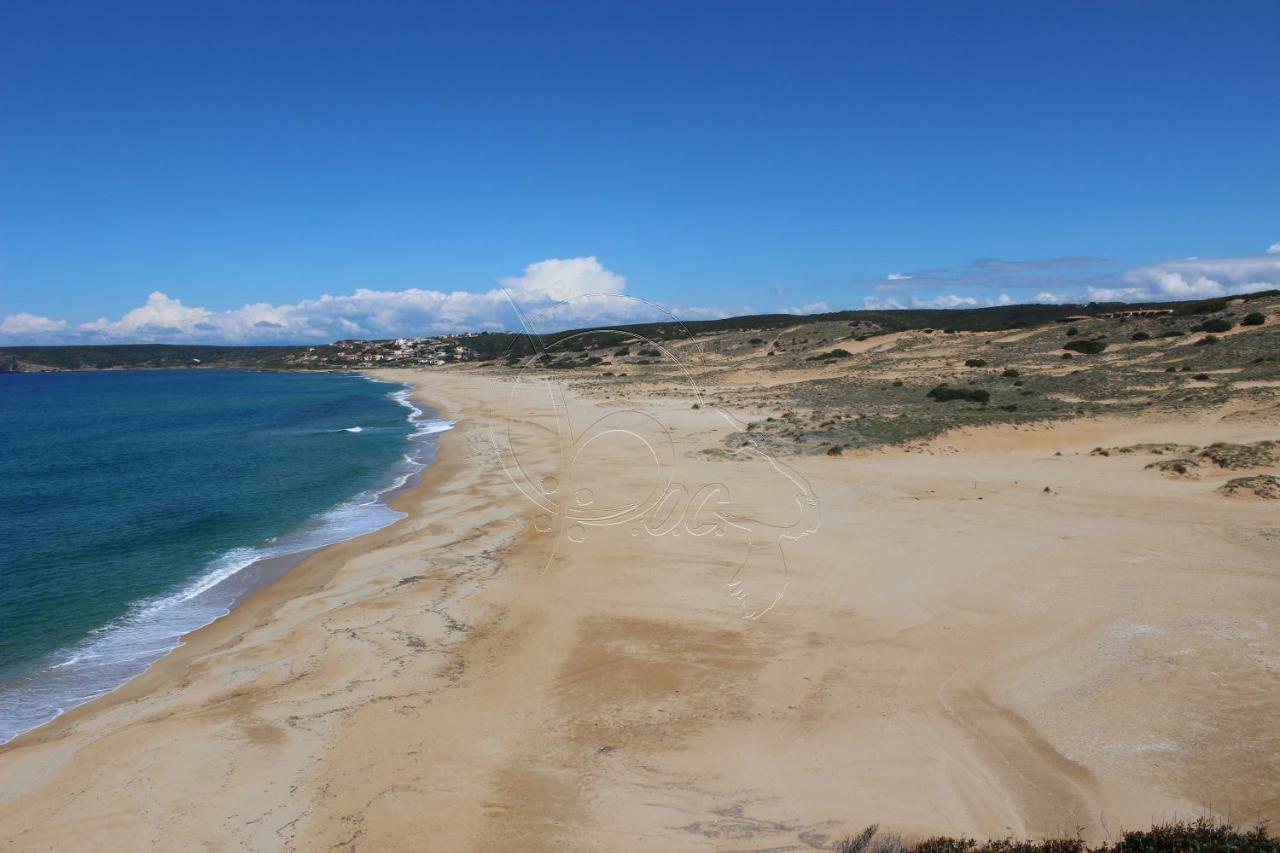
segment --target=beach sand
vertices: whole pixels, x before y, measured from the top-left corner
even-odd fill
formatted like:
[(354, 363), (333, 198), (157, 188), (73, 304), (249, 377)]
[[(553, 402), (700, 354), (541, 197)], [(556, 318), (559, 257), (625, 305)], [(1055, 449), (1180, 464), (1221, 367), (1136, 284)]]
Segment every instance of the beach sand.
[[(715, 409), (637, 389), (607, 398), (570, 392), (558, 403), (543, 385), (455, 369), (388, 373), (457, 423), (420, 485), (397, 500), (409, 516), (388, 529), (321, 551), (124, 687), (0, 748), (0, 848), (7, 850), (283, 850), (596, 851), (815, 850), (872, 823), (911, 834), (1107, 834), (1213, 810), (1239, 821), (1280, 817), (1280, 518), (1272, 501), (1226, 499), (1214, 491), (1229, 471), (1181, 482), (1144, 469), (1148, 457), (1090, 455), (1096, 445), (1274, 439), (1274, 427), (1221, 418), (1093, 419), (1033, 427), (994, 426), (900, 449), (768, 460), (702, 452), (732, 429)], [(669, 491), (676, 497), (640, 519), (607, 510)]]

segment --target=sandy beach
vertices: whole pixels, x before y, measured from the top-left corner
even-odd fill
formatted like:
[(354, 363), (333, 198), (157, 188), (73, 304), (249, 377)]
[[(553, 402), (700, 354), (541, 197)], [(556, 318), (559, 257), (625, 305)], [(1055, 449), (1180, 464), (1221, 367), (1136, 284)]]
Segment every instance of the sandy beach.
[(457, 423), (418, 486), (397, 500), (408, 517), (387, 529), (321, 551), (124, 687), (0, 748), (0, 845), (6, 850), (819, 850), (873, 822), (911, 835), (1083, 833), (1093, 839), (1174, 815), (1280, 819), (1280, 521), (1273, 501), (1225, 498), (1215, 491), (1231, 474), (1209, 471), (1192, 483), (1157, 474), (1142, 454), (1090, 451), (1164, 441), (1192, 445), (1276, 439), (1274, 423), (1220, 413), (981, 427), (898, 448), (780, 458), (703, 452), (735, 429), (713, 404), (635, 384), (624, 392), (548, 394), (547, 384), (456, 369), (385, 373)]

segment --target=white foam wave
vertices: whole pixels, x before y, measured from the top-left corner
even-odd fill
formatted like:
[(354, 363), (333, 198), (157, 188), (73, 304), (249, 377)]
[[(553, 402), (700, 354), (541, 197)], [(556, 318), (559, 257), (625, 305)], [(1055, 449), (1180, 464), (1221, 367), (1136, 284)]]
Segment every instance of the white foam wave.
[[(200, 574), (187, 585), (163, 597), (138, 603), (124, 616), (91, 632), (83, 641), (55, 656), (44, 668), (10, 684), (0, 694), (0, 743), (60, 716), (68, 710), (117, 689), (181, 644), (183, 636), (226, 615), (250, 589), (250, 582), (241, 579), (246, 570), (268, 559), (298, 554), (378, 530), (405, 516), (387, 505), (386, 500), (429, 464), (432, 444), (420, 439), (453, 428), (453, 422), (426, 417), (404, 389), (388, 395), (409, 410), (411, 451), (405, 454), (386, 485), (360, 494), (316, 516), (299, 527), (254, 547), (237, 547), (212, 560)], [(364, 431), (358, 426), (343, 431)]]

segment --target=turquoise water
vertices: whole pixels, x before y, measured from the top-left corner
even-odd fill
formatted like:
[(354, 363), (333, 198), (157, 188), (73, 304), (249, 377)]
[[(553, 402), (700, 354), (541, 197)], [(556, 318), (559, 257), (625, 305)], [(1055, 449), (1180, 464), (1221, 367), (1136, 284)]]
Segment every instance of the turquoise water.
[(399, 517), (383, 499), (431, 460), (435, 433), (449, 425), (429, 419), (410, 404), (403, 386), (374, 382), (353, 374), (296, 374), (193, 370), (0, 375), (0, 743), (67, 709), (116, 688), (177, 645), (184, 634), (223, 615), (239, 600), (288, 566), (288, 557), (387, 525)]

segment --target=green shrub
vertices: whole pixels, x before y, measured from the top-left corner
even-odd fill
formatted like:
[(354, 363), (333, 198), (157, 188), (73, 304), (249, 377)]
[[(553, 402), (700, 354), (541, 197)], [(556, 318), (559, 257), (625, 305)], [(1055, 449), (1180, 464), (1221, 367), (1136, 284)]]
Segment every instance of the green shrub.
[(1139, 331), (1134, 333), (1131, 337), (1131, 341), (1146, 341), (1151, 339), (1151, 335), (1147, 332), (1143, 331)]
[(1229, 331), (1233, 326), (1232, 322), (1223, 318), (1215, 318), (1207, 321), (1202, 325), (1205, 332), (1219, 333)]
[(1064, 345), (1063, 349), (1084, 354), (1097, 354), (1103, 352), (1107, 347), (1107, 342), (1098, 340), (1079, 340), (1075, 341), (1071, 341)]
[(749, 344), (754, 345), (759, 345), (764, 343), (763, 339), (756, 337), (758, 338), (753, 338), (749, 340)]
[(964, 363), (966, 367), (984, 367), (988, 365), (988, 363), (985, 359), (977, 358), (969, 358)]
[(1075, 327), (1071, 327), (1066, 330), (1066, 336), (1076, 336), (1078, 333), (1078, 329)]
[(617, 350), (614, 354), (615, 357), (622, 357), (630, 355), (630, 350), (627, 346)]
[(902, 380), (894, 380), (892, 384), (894, 388), (895, 387), (903, 387), (904, 384)]
[(1255, 311), (1248, 314), (1241, 320), (1241, 326), (1258, 326), (1266, 324), (1266, 316), (1260, 312)]
[(835, 348), (829, 352), (813, 356), (807, 358), (806, 361), (816, 361), (851, 357), (851, 353), (841, 348)]
[(1192, 378), (1198, 381), (1210, 381), (1210, 375), (1206, 373), (1196, 373)]
[(1001, 374), (1002, 377), (1009, 378), (1018, 378), (1020, 375), (1019, 371), (1013, 368), (1006, 368)]
[(1209, 334), (1195, 342), (1194, 345), (1197, 346), (1212, 345), (1217, 343), (1220, 339), (1216, 335)]
[(1184, 335), (1184, 332), (1179, 330), (1168, 330), (1163, 332), (1158, 336), (1161, 338), (1167, 338), (1180, 337)]
[(937, 402), (946, 402), (957, 400), (985, 403), (989, 402), (990, 393), (984, 389), (962, 388), (954, 388), (943, 383), (930, 391), (925, 395)]

